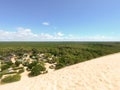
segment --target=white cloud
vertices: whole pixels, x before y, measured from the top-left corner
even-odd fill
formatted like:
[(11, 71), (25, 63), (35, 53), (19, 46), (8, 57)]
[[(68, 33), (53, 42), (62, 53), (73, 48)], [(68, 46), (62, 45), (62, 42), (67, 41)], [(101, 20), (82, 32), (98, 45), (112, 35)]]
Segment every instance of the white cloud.
[(38, 35), (33, 33), (32, 33), (30, 29), (25, 29), (21, 27), (17, 28), (17, 31), (13, 32), (9, 32), (11, 31), (7, 32), (9, 31), (0, 30), (0, 40), (3, 41), (10, 41), (8, 40), (15, 41), (28, 41), (26, 40), (30, 41), (28, 40), (33, 40), (38, 37)]
[(55, 36), (60, 37), (64, 36), (64, 34), (60, 32), (56, 33), (55, 32)]
[(55, 37), (51, 35), (46, 33), (42, 33), (38, 35), (39, 38), (43, 40), (44, 40), (47, 39), (45, 40), (49, 39), (53, 39)]
[(100, 35), (92, 36), (79, 36), (73, 35), (71, 34), (67, 35), (61, 32), (53, 33), (54, 34), (44, 33), (39, 33), (37, 34), (33, 33), (31, 29), (19, 27), (15, 30), (17, 31), (12, 32), (14, 31), (10, 31), (0, 30), (0, 41), (120, 41), (120, 37), (116, 37), (112, 36), (114, 37)]
[(71, 41), (69, 40), (74, 41), (120, 41), (120, 38), (117, 38), (110, 36), (97, 35), (93, 36), (79, 36), (71, 35), (71, 34), (67, 36), (69, 37), (66, 37), (66, 41), (67, 40)]
[(48, 22), (43, 22), (42, 24), (45, 26), (49, 26), (51, 24)]
[(60, 38), (64, 35), (60, 32), (59, 32), (55, 34), (44, 33), (40, 33), (36, 34), (31, 31), (32, 30), (27, 28), (27, 29), (21, 27), (19, 27), (15, 30), (17, 31), (11, 32), (13, 31), (9, 32), (11, 31), (0, 30), (0, 41), (44, 41), (42, 40), (46, 41), (50, 40), (49, 41), (53, 40), (57, 40), (62, 39)]

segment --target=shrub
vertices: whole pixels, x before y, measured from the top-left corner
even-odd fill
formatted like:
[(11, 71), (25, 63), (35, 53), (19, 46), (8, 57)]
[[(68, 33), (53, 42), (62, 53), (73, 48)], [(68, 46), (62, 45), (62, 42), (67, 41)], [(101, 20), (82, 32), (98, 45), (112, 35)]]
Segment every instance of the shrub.
[(46, 70), (46, 69), (43, 65), (39, 64), (35, 65), (37, 66), (34, 66), (29, 74), (29, 76), (36, 76), (40, 74), (41, 74), (41, 72)]
[(15, 68), (17, 66), (14, 64), (10, 67)]
[(35, 61), (33, 62), (29, 64), (28, 63), (27, 70), (30, 70), (38, 63)]
[(1, 66), (1, 69), (2, 71), (8, 69), (10, 66), (6, 64), (5, 64)]
[(13, 65), (12, 61), (9, 61), (5, 62), (6, 64), (10, 66)]
[(56, 59), (54, 59), (46, 61), (51, 64), (52, 64), (56, 62)]
[(3, 84), (13, 82), (19, 81), (21, 78), (22, 77), (18, 74), (14, 75), (7, 76), (1, 80), (2, 85)]
[(56, 66), (52, 65), (48, 67), (51, 69), (54, 69), (55, 67)]
[(2, 78), (3, 74), (1, 72), (0, 74), (0, 78)]
[(55, 69), (59, 69), (64, 67), (65, 65), (63, 63), (60, 63), (56, 64), (56, 65)]
[(29, 62), (23, 62), (23, 66), (28, 66), (29, 64)]
[(16, 61), (15, 64), (17, 67), (23, 62), (17, 61)]
[(24, 69), (23, 67), (14, 67), (13, 70)]
[(24, 69), (20, 69), (18, 72), (18, 74), (20, 74), (24, 72)]
[(4, 75), (9, 74), (13, 74), (17, 72), (15, 71), (11, 72), (4, 73)]

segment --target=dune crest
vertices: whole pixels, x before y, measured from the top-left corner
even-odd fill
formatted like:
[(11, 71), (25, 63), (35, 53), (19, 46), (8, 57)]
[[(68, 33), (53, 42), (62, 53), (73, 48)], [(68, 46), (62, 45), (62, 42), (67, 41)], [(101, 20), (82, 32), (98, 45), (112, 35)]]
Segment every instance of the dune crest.
[(68, 67), (55, 71), (49, 73), (44, 75), (40, 75), (36, 77), (30, 78), (27, 77), (26, 74), (23, 74), (21, 80), (17, 82), (3, 85), (0, 85), (0, 90), (120, 90), (120, 53), (116, 53), (118, 54), (114, 54), (102, 57), (88, 61), (74, 65)]

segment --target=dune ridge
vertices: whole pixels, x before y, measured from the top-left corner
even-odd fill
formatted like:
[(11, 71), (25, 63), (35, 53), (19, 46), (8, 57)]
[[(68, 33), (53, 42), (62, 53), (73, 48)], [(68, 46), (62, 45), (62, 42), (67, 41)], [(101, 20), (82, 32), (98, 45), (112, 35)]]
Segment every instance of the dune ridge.
[(26, 73), (28, 72), (26, 72), (22, 74), (22, 78), (20, 81), (13, 83), (2, 85), (0, 85), (0, 90), (120, 90), (120, 53), (116, 53), (116, 54), (109, 55), (94, 59), (81, 63), (77, 64), (55, 71), (42, 75), (36, 76), (38, 77), (28, 78), (28, 77)]

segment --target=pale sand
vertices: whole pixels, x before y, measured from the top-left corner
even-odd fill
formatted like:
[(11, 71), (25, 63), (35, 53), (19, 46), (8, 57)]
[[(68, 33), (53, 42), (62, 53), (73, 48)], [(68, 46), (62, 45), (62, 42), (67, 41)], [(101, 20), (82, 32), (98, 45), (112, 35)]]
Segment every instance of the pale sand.
[(64, 68), (56, 71), (54, 71), (44, 75), (40, 75), (36, 77), (30, 78), (27, 77), (25, 73), (22, 76), (22, 80), (14, 83), (2, 85), (0, 85), (0, 90), (120, 90), (120, 53), (118, 53), (116, 54), (110, 55), (95, 59), (81, 63)]

